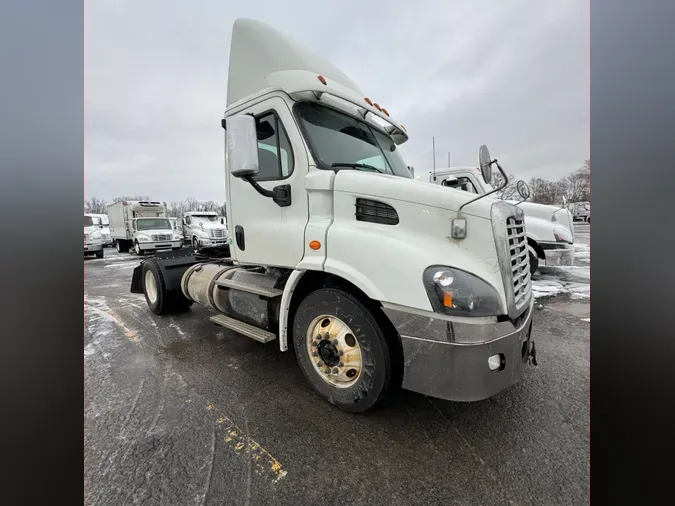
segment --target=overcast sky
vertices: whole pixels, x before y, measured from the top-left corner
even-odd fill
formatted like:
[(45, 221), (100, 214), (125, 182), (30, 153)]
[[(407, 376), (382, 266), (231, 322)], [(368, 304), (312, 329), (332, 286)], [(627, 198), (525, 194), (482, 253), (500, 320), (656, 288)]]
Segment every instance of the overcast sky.
[(187, 199), (224, 201), (224, 133), (219, 124), (225, 108), (229, 47), (232, 25), (235, 18), (246, 17), (266, 22), (297, 39), (344, 71), (370, 98), (386, 107), (407, 129), (411, 138), (401, 149), (404, 159), (425, 177), (432, 164), (432, 135), (436, 140), (436, 167), (446, 167), (449, 151), (452, 165), (476, 165), (479, 145), (486, 143), (505, 169), (520, 178), (542, 177), (556, 179), (579, 167), (589, 155), (589, 0), (542, 1), (538, 0), (450, 0), (403, 2), (367, 1), (313, 2), (304, 0), (266, 1), (193, 0), (181, 2), (153, 0), (99, 0), (86, 3), (85, 24), (86, 195), (110, 199), (118, 195), (141, 194), (165, 201)]

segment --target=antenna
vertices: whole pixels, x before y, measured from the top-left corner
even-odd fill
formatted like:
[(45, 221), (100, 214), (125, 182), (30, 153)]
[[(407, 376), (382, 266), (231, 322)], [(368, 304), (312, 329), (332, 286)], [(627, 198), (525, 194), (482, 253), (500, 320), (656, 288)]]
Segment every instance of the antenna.
[(447, 155), (447, 159), (448, 159), (447, 163), (447, 167), (449, 168), (451, 167), (450, 158), (450, 152), (448, 152)]
[(436, 181), (435, 168), (436, 168), (435, 159), (435, 137), (432, 137), (432, 147), (433, 167), (433, 180)]

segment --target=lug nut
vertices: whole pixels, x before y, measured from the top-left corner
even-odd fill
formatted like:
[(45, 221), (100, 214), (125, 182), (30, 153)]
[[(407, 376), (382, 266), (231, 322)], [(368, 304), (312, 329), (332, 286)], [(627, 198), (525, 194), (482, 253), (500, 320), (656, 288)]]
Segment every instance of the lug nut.
[(336, 339), (332, 341), (332, 343), (334, 346), (338, 346), (339, 345), (339, 341)]
[(343, 356), (344, 354), (344, 353), (341, 349), (338, 353), (339, 356)]
[(332, 370), (333, 374), (338, 374), (339, 372), (340, 371), (336, 368), (335, 368)]
[(318, 356), (318, 352), (314, 351), (313, 353), (312, 351), (312, 356), (316, 357)]
[(344, 365), (344, 363), (343, 362), (339, 362), (338, 367), (343, 367)]

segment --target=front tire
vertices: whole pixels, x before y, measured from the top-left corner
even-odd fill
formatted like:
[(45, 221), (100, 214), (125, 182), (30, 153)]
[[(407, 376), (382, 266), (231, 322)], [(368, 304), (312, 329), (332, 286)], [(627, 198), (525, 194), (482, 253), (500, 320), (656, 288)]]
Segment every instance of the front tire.
[(104, 258), (104, 253), (103, 248), (95, 253), (96, 257), (96, 258), (100, 259)]
[(539, 258), (536, 253), (532, 248), (529, 248), (529, 253), (530, 271), (532, 275), (536, 272), (539, 266)]
[(322, 288), (309, 294), (299, 305), (293, 322), (293, 343), (296, 356), (303, 373), (316, 392), (327, 401), (348, 412), (363, 412), (372, 408), (386, 398), (394, 386), (394, 367), (399, 366), (395, 362), (393, 349), (372, 312), (351, 294), (337, 288)]
[(198, 248), (199, 250), (200, 245), (199, 241), (197, 237), (193, 237), (192, 240), (192, 247), (195, 252)]
[(134, 253), (139, 256), (143, 256), (144, 254), (143, 250), (142, 250), (138, 241), (137, 239), (134, 243)]
[(146, 302), (152, 312), (158, 315), (170, 314), (186, 310), (194, 303), (186, 298), (180, 290), (168, 290), (157, 259), (151, 258), (143, 263), (142, 276), (142, 284)]

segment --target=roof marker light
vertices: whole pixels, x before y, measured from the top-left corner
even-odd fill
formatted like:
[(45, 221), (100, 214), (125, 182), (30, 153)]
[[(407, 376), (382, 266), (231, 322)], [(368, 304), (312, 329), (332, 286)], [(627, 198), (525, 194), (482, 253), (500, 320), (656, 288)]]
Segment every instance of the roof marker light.
[(382, 110), (379, 104), (375, 103), (373, 105), (376, 109), (380, 111)]
[(390, 116), (388, 112), (385, 108), (382, 108), (381, 110), (386, 116)]
[(364, 100), (371, 106), (373, 106), (373, 103), (370, 99), (366, 97)]
[(320, 75), (319, 74), (318, 78), (321, 83), (325, 85), (327, 85), (327, 82), (324, 76)]

